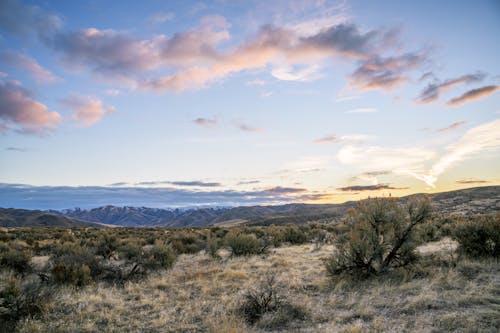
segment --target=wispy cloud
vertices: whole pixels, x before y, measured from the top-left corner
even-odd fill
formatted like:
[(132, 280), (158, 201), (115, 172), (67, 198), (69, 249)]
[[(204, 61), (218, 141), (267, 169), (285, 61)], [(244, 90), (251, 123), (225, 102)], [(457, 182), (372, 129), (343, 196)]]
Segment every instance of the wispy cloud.
[(222, 184), (217, 182), (212, 182), (194, 181), (173, 181), (168, 183), (179, 186), (198, 187), (218, 187), (222, 186)]
[(271, 75), (276, 78), (280, 80), (287, 81), (293, 81), (304, 82), (316, 80), (322, 77), (319, 66), (315, 65), (310, 65), (306, 66), (302, 66), (301, 68), (285, 67), (279, 67), (272, 70)]
[(148, 20), (150, 22), (154, 24), (159, 24), (171, 21), (175, 18), (175, 13), (171, 12), (157, 12), (149, 17)]
[(449, 106), (458, 106), (467, 102), (483, 98), (488, 96), (494, 93), (499, 90), (500, 90), (500, 86), (494, 85), (488, 85), (490, 86), (485, 86), (475, 89), (470, 90), (459, 96), (450, 100), (447, 104)]
[(60, 101), (70, 108), (73, 115), (73, 119), (79, 123), (85, 126), (89, 126), (94, 124), (98, 122), (105, 116), (116, 111), (113, 106), (105, 106), (101, 100), (91, 96), (82, 96), (74, 95)]
[(448, 126), (441, 128), (437, 129), (436, 132), (445, 132), (447, 131), (454, 130), (463, 126), (468, 123), (466, 122), (468, 121), (458, 121), (460, 122), (455, 122), (451, 124)]
[(427, 52), (414, 52), (392, 57), (382, 57), (378, 56), (372, 57), (367, 60), (363, 60), (360, 65), (350, 77), (350, 85), (359, 90), (384, 90), (389, 91), (399, 86), (408, 80), (406, 73), (418, 68), (427, 62), (428, 57)]
[(19, 68), (25, 71), (31, 75), (37, 82), (42, 83), (53, 83), (59, 80), (51, 71), (43, 67), (34, 59), (24, 54), (12, 51), (0, 51), (0, 62), (5, 66), (11, 66)]
[(5, 150), (7, 151), (22, 152), (26, 152), (30, 150), (28, 148), (16, 147), (6, 147)]
[(375, 108), (356, 108), (358, 109), (354, 109), (344, 112), (347, 114), (365, 113), (373, 113), (379, 111)]
[(331, 134), (315, 140), (312, 142), (317, 143), (337, 143), (341, 142), (346, 143), (361, 143), (370, 140), (372, 140), (376, 137), (362, 134), (358, 134), (348, 135), (338, 136), (334, 134)]
[(416, 99), (417, 103), (421, 104), (425, 104), (437, 101), (442, 93), (458, 85), (463, 84), (476, 82), (481, 81), (486, 77), (486, 74), (479, 72), (472, 74), (468, 74), (455, 78), (446, 80), (440, 83), (435, 82), (428, 85), (419, 95)]
[(200, 126), (207, 128), (211, 128), (216, 126), (218, 123), (216, 119), (205, 118), (201, 118), (201, 117), (193, 120), (192, 122), (197, 125)]
[(118, 89), (108, 89), (104, 91), (105, 94), (111, 96), (117, 96), (121, 94), (121, 91)]
[(6, 81), (0, 81), (0, 130), (13, 130), (25, 134), (30, 134), (43, 135), (54, 129), (61, 120), (60, 114), (53, 111), (49, 111), (47, 107), (43, 104), (34, 100), (31, 92), (25, 88), (17, 81), (8, 80)]
[(424, 181), (429, 185), (434, 187), (434, 183), (437, 181), (438, 177), (451, 167), (466, 159), (484, 151), (500, 149), (500, 119), (495, 120), (473, 128), (469, 130), (455, 143), (448, 146), (447, 151), (432, 167), (429, 172), (422, 175), (416, 175), (416, 177)]
[(252, 79), (254, 80), (250, 80), (246, 82), (246, 85), (251, 86), (262, 86), (266, 84), (266, 81), (259, 79)]
[(484, 180), (472, 179), (468, 178), (470, 179), (457, 180), (456, 183), (459, 184), (482, 184), (489, 183), (489, 181)]
[(395, 187), (391, 186), (388, 184), (380, 184), (376, 185), (366, 185), (350, 186), (338, 188), (336, 189), (345, 192), (357, 192), (368, 191), (389, 190), (401, 190), (408, 189), (408, 187)]
[(246, 132), (265, 132), (265, 130), (261, 128), (250, 125), (238, 120), (234, 120), (236, 121), (233, 121), (233, 125), (235, 126), (240, 130)]
[(393, 173), (392, 172), (388, 170), (382, 170), (378, 171), (370, 171), (364, 172), (356, 176), (351, 177), (349, 181), (360, 181), (358, 180), (364, 181), (368, 181), (372, 183), (372, 185), (378, 185), (379, 183), (378, 178), (381, 176), (389, 175)]
[(13, 0), (2, 0), (0, 3), (0, 29), (17, 36), (24, 37), (35, 35), (42, 39), (45, 39), (54, 34), (60, 28), (62, 20), (59, 16), (51, 13), (37, 6), (21, 4), (21, 1)]

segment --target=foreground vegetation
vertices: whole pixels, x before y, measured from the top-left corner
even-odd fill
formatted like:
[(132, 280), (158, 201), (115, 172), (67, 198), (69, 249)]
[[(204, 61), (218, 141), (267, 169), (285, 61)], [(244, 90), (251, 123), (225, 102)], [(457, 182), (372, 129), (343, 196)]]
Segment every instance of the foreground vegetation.
[(335, 331), (356, 332), (365, 331), (422, 332), (462, 331), (497, 332), (500, 328), (500, 266), (498, 262), (500, 241), (500, 215), (462, 218), (442, 218), (431, 215), (425, 200), (400, 206), (394, 201), (376, 199), (365, 203), (348, 215), (343, 223), (288, 226), (183, 229), (81, 228), (12, 228), (0, 230), (0, 328), (7, 332), (218, 332), (297, 331), (312, 332)]

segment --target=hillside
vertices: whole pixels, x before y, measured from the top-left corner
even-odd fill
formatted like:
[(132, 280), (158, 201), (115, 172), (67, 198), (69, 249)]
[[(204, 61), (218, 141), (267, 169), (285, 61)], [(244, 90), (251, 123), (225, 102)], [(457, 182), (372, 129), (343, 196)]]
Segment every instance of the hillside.
[[(303, 223), (311, 221), (319, 221), (328, 222), (341, 220), (349, 208), (354, 208), (357, 204), (354, 200), (339, 204), (291, 204), (272, 206), (260, 206), (225, 208), (207, 208), (183, 210), (179, 209), (164, 209), (141, 207), (125, 207), (105, 206), (87, 210), (77, 209), (65, 210), (57, 213), (70, 217), (86, 221), (115, 225), (137, 227), (155, 226), (174, 227), (190, 227), (216, 225), (261, 225), (295, 223)], [(491, 186), (487, 187), (479, 187), (433, 194), (428, 195), (432, 201), (435, 211), (442, 216), (455, 215), (464, 215), (481, 214), (500, 211), (500, 186)], [(401, 201), (405, 201), (414, 196), (423, 195), (416, 194), (401, 198)]]
[(43, 211), (35, 210), (30, 210), (7, 208), (0, 208), (0, 226), (3, 227), (103, 227), (100, 224), (91, 222), (83, 221)]

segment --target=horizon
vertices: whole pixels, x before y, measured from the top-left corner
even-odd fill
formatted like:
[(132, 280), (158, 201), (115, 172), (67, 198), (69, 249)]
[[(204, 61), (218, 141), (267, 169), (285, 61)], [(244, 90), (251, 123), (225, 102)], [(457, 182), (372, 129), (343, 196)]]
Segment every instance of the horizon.
[(500, 34), (500, 3), (494, 0), (441, 2), (423, 1), (417, 3), (353, 1), (277, 1), (270, 4), (261, 1), (207, 2), (191, 1), (160, 3), (154, 1), (92, 2), (5, 0), (0, 3), (0, 207), (36, 209), (70, 209), (75, 207), (128, 206), (129, 202), (152, 208), (211, 206), (275, 205), (292, 203), (329, 204), (390, 195), (400, 197), (418, 193), (437, 193), (476, 187), (500, 185), (500, 66), (497, 60), (500, 48), (494, 36)]

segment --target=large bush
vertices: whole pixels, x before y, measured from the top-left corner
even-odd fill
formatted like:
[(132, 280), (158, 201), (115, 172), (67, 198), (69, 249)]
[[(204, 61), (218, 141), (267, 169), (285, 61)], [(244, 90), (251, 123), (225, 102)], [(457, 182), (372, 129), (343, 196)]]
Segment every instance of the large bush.
[(53, 289), (43, 284), (37, 276), (33, 275), (21, 280), (14, 276), (3, 276), (0, 280), (0, 332), (13, 332), (17, 321), (25, 317), (32, 317), (42, 315), (46, 310), (50, 303), (54, 293)]
[(458, 242), (460, 251), (472, 257), (478, 258), (481, 257), (500, 257), (500, 213), (498, 213), (494, 216), (483, 216), (474, 218), (470, 221), (463, 222), (457, 225), (453, 236)]
[(226, 244), (231, 248), (232, 255), (239, 256), (257, 254), (265, 252), (266, 246), (259, 241), (254, 234), (246, 234), (230, 233), (226, 235), (225, 240)]
[(413, 199), (404, 205), (400, 205), (396, 199), (388, 198), (380, 198), (370, 199), (360, 202), (358, 209), (349, 211), (345, 221), (348, 231), (344, 234), (338, 236), (336, 240), (336, 252), (325, 262), (327, 271), (331, 276), (347, 273), (360, 277), (383, 273), (392, 268), (407, 265), (416, 260), (414, 233), (415, 226), (425, 222), (430, 216), (431, 207), (428, 199), (425, 197), (419, 200)]

